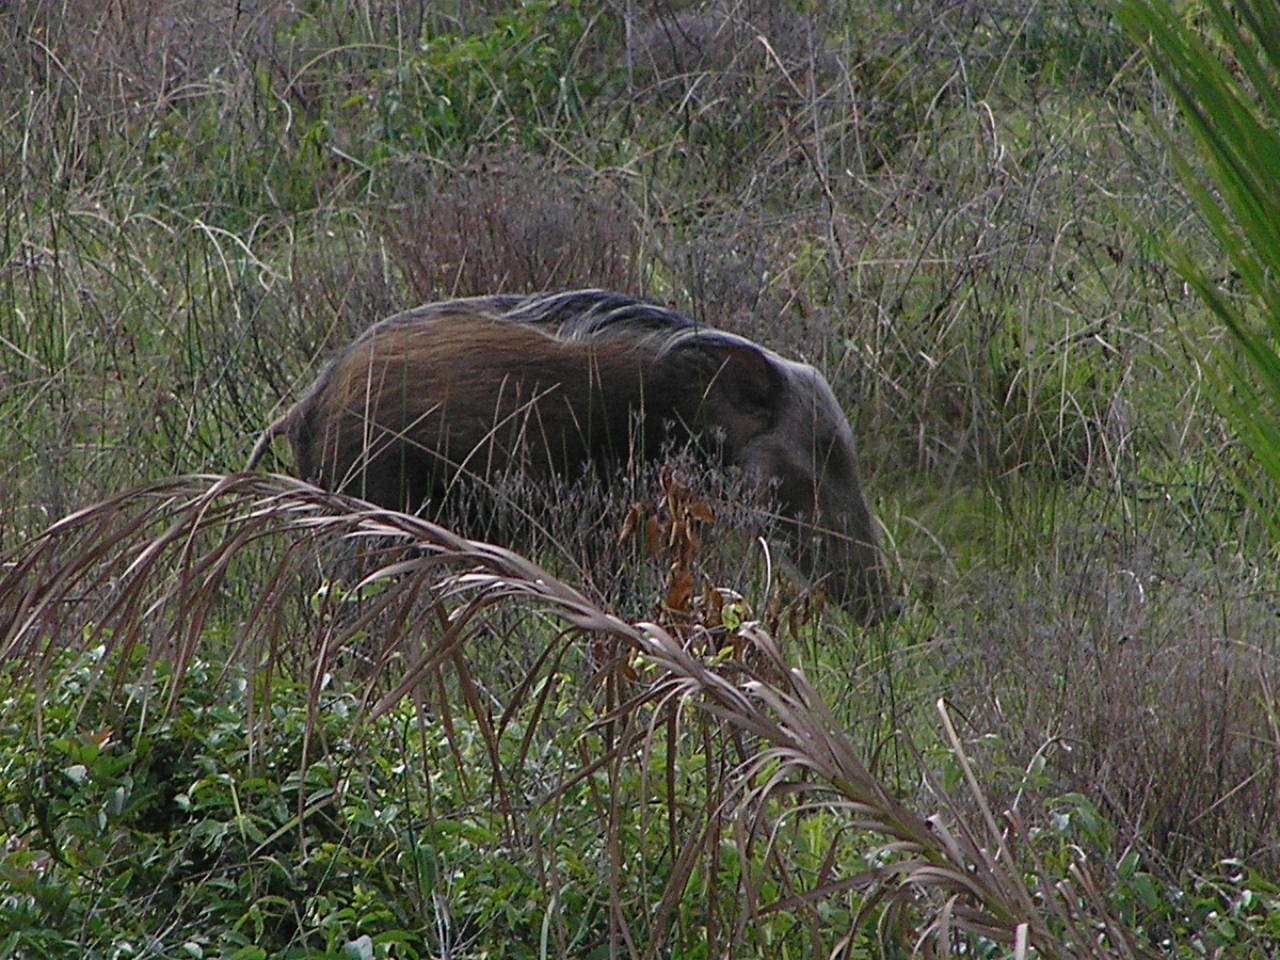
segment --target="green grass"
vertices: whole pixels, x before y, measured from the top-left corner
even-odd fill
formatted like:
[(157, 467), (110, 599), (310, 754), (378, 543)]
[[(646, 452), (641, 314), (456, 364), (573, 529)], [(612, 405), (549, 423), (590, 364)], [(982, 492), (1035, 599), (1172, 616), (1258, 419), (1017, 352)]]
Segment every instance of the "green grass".
[[(1168, 149), (1194, 143), (1172, 100), (1102, 3), (754, 5), (519, 3), (228, 5), (89, 5), (31, 0), (0, 12), (0, 212), (0, 548), (11, 563), (50, 522), (93, 501), (182, 472), (238, 470), (255, 438), (329, 353), (376, 319), (433, 296), (601, 284), (653, 296), (823, 368), (848, 411), (905, 596), (901, 619), (868, 631), (764, 578), (761, 557), (735, 516), (705, 535), (698, 574), (739, 591), (830, 706), (864, 763), (911, 809), (977, 823), (978, 802), (963, 784), (967, 754), (996, 813), (1016, 803), (1047, 884), (1066, 877), (1083, 850), (1106, 910), (1157, 956), (1264, 958), (1280, 945), (1274, 547), (1267, 514), (1247, 493), (1261, 474), (1221, 412), (1222, 317), (1254, 318), (1255, 269), (1203, 302), (1162, 259), (1163, 238), (1176, 239), (1200, 287), (1230, 276), (1221, 223), (1204, 228)], [(277, 542), (238, 555), (181, 670), (144, 654), (183, 613), (165, 606), (94, 686), (92, 588), (69, 604), (61, 630), (39, 637), (49, 670), (8, 663), (0, 735), (0, 955), (143, 956), (153, 937), (166, 955), (487, 956), (624, 955), (654, 929), (670, 955), (816, 956), (851, 935), (846, 956), (906, 956), (939, 895), (871, 903), (849, 879), (892, 858), (842, 811), (735, 802), (763, 781), (733, 778), (754, 747), (708, 721), (651, 741), (648, 756), (619, 755), (551, 801), (561, 777), (609, 751), (607, 716), (629, 679), (609, 688), (576, 647), (529, 691), (520, 684), (560, 628), (553, 617), (496, 611), (466, 644), (467, 680), (451, 661), (431, 695), (367, 720), (359, 698), (392, 685), (408, 654), (372, 669), (385, 635), (436, 643), (436, 612), (419, 608), (405, 633), (387, 613), (314, 676), (314, 652), (343, 633), (360, 605), (336, 588), (344, 562), (304, 546), (280, 581)], [(631, 555), (583, 518), (623, 518), (630, 503), (602, 504), (579, 492), (532, 550), (557, 573), (635, 618), (652, 614), (667, 560)], [(242, 647), (253, 604), (270, 590), (281, 612), (268, 646)], [(1012, 947), (972, 935), (956, 945), (979, 956), (1012, 956)], [(495, 759), (482, 728), (515, 709)], [(933, 704), (946, 697), (964, 753), (946, 737)], [(755, 822), (777, 831), (773, 847), (746, 843)], [(658, 924), (664, 890), (694, 864)], [(168, 679), (187, 678), (167, 715)], [(588, 556), (581, 581), (562, 554)], [(161, 565), (154, 590), (181, 579)]]

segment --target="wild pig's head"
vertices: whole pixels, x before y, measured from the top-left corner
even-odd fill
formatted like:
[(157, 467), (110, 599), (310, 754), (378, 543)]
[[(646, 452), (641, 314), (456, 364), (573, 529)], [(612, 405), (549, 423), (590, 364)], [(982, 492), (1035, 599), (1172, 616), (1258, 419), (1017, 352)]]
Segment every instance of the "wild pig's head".
[(875, 521), (860, 486), (853, 432), (826, 379), (810, 365), (785, 359), (742, 338), (715, 332), (699, 337), (704, 355), (711, 355), (719, 366), (705, 393), (705, 415), (710, 425), (723, 433), (726, 456), (757, 483), (773, 486), (798, 566), (836, 600), (867, 623), (887, 613), (888, 596)]

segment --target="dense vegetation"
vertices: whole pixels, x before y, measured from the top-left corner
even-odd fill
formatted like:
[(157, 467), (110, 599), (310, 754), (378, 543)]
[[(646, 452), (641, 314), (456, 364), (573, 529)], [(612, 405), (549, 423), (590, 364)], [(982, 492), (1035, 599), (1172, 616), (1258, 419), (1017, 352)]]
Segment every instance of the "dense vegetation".
[[(1047, 956), (1273, 957), (1280, 949), (1280, 669), (1270, 488), (1224, 420), (1221, 311), (1208, 308), (1164, 257), (1170, 240), (1225, 305), (1249, 296), (1182, 186), (1168, 148), (1187, 144), (1174, 103), (1102, 0), (625, 3), (602, 0), (304, 2), (15, 0), (0, 8), (0, 842), (0, 956), (896, 957), (924, 951)], [(904, 600), (901, 618), (866, 630), (805, 593), (750, 535), (752, 515), (736, 482), (676, 461), (608, 497), (581, 483), (517, 545), (554, 577), (417, 524), (271, 479), (166, 478), (237, 471), (253, 442), (329, 351), (384, 314), (440, 296), (578, 286), (639, 292), (819, 365), (848, 410)], [(110, 498), (48, 537), (32, 540), (64, 514)]]

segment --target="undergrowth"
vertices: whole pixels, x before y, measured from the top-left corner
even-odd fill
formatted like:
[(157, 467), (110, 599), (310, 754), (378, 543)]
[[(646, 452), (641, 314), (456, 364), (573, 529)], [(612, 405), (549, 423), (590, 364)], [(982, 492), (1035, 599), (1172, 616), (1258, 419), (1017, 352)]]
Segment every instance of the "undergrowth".
[[(959, 756), (969, 756), (995, 809), (1026, 810), (1027, 845), (1049, 882), (1065, 876), (1084, 850), (1102, 909), (1152, 951), (1172, 956), (1267, 957), (1280, 941), (1276, 886), (1277, 729), (1274, 546), (1248, 486), (1257, 472), (1215, 409), (1205, 359), (1221, 337), (1208, 311), (1162, 259), (1158, 239), (1170, 235), (1232, 297), (1234, 280), (1177, 181), (1164, 138), (1181, 136), (1173, 106), (1104, 3), (1010, 0), (993, 3), (594, 2), (118, 3), (18, 0), (0, 17), (0, 551), (0, 578), (14, 578), (40, 532), (75, 509), (176, 474), (238, 470), (260, 429), (300, 392), (324, 358), (372, 322), (416, 302), (457, 295), (602, 285), (652, 297), (822, 368), (849, 413), (903, 602), (898, 621), (865, 631), (798, 587), (732, 477), (691, 477), (692, 496), (716, 516), (681, 577), (635, 528), (668, 522), (654, 476), (610, 497), (588, 486), (551, 499), (536, 531), (510, 537), (511, 517), (489, 529), (625, 620), (717, 614), (722, 632), (756, 621), (813, 684), (871, 773), (913, 810), (976, 814)], [(858, 871), (878, 867), (868, 835), (820, 802), (777, 820), (785, 845), (750, 847), (746, 814), (715, 792), (747, 757), (743, 741), (709, 723), (632, 766), (620, 755), (547, 806), (548, 789), (607, 738), (614, 708), (589, 648), (521, 687), (561, 629), (541, 608), (495, 608), (465, 670), (369, 719), (371, 676), (392, 692), (410, 653), (384, 661), (379, 640), (408, 614), (388, 608), (329, 660), (308, 660), (315, 639), (341, 637), (375, 598), (358, 588), (359, 552), (343, 547), (273, 577), (277, 554), (241, 552), (198, 608), (181, 650), (143, 652), (159, 629), (88, 641), (109, 610), (110, 576), (66, 601), (87, 614), (5, 666), (0, 953), (43, 956), (312, 952), (316, 955), (643, 955), (636, 929), (691, 956), (712, 942), (743, 955), (901, 956), (914, 949), (888, 899), (865, 908)], [(280, 611), (268, 661), (230, 656), (262, 602)], [(558, 719), (511, 726), (494, 753), (479, 719), (538, 701)], [(37, 596), (20, 577), (0, 600), (6, 618)], [(1017, 946), (977, 936), (963, 950), (1007, 957)], [(933, 703), (945, 696), (962, 753), (942, 734)]]

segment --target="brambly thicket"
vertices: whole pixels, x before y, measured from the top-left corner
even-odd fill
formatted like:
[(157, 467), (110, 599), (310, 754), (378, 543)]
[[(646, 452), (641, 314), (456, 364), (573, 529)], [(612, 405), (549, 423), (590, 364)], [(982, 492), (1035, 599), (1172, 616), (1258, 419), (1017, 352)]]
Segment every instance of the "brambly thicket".
[[(911, 0), (907, 2), (356, 0), (11, 0), (0, 17), (0, 957), (716, 957), (1267, 958), (1280, 954), (1280, 636), (1275, 594), (1276, 352), (1278, 10), (1275, 3)], [(638, 293), (817, 365), (849, 413), (902, 604), (899, 618), (865, 629), (798, 583), (740, 477), (712, 474), (680, 454), (609, 489), (576, 482), (545, 515), (522, 515), (523, 490), (501, 490), (481, 526), (468, 502), (420, 517), (373, 509), (279, 475), (239, 473), (257, 435), (301, 391), (324, 358), (373, 321), (416, 303), (455, 295), (593, 286)]]

